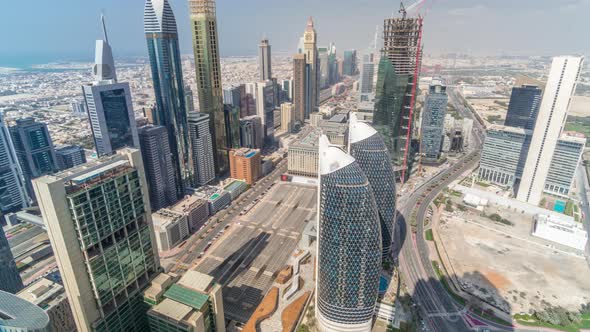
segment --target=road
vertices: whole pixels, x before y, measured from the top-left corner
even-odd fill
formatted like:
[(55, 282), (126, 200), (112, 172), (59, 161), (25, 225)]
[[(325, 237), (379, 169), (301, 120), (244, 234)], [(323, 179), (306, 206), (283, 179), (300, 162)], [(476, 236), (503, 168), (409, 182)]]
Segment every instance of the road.
[(220, 211), (209, 219), (207, 228), (195, 234), (189, 238), (181, 251), (175, 255), (177, 263), (173, 270), (187, 270), (198, 262), (200, 253), (204, 251), (209, 242), (214, 242), (218, 233), (223, 230), (226, 226), (231, 224), (244, 208), (250, 204), (272, 186), (287, 170), (287, 160), (283, 159), (270, 174), (256, 182), (252, 187), (241, 195), (225, 209)]

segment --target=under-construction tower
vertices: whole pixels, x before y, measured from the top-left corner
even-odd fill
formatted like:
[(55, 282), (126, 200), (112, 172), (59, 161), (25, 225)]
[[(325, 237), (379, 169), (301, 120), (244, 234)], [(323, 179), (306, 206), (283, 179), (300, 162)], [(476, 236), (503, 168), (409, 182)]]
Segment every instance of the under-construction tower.
[(421, 16), (409, 18), (402, 3), (400, 11), (402, 17), (385, 19), (383, 31), (383, 47), (381, 51), (381, 59), (379, 64), (376, 90), (373, 126), (379, 131), (389, 150), (394, 167), (402, 182), (406, 181), (413, 158), (411, 141), (413, 116), (417, 93), (418, 78), (420, 70), (422, 54), (421, 44), (423, 21)]

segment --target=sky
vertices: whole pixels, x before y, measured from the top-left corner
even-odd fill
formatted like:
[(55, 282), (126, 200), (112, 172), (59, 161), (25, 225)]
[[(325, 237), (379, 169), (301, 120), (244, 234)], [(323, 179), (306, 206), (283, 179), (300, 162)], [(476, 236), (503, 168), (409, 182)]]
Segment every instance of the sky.
[[(427, 0), (420, 12), (425, 15), (424, 32), (425, 53), (434, 54), (459, 52), (477, 55), (535, 55), (590, 54), (590, 18), (590, 0)], [(75, 60), (92, 60), (94, 50), (94, 40), (101, 37), (99, 19), (101, 12), (105, 12), (110, 40), (116, 57), (146, 56), (146, 46), (143, 34), (143, 14), (144, 0), (4, 0), (0, 14), (0, 67), (28, 59)], [(400, 3), (396, 0), (217, 0), (217, 12), (221, 56), (256, 55), (258, 42), (263, 37), (269, 38), (274, 54), (290, 54), (295, 52), (298, 40), (305, 28), (308, 15), (314, 18), (320, 46), (335, 42), (339, 51), (352, 48), (363, 50), (372, 43), (376, 27), (382, 25), (383, 19), (397, 13)], [(174, 11), (179, 29), (182, 54), (192, 53), (187, 0), (169, 0)], [(405, 0), (410, 5), (414, 0)]]

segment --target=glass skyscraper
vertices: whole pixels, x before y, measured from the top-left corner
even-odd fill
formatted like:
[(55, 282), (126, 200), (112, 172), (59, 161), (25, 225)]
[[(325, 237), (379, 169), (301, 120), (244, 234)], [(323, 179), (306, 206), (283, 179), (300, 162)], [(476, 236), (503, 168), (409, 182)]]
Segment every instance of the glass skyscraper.
[(428, 160), (438, 160), (440, 156), (443, 140), (445, 116), (446, 114), (448, 100), (448, 96), (446, 93), (446, 86), (443, 86), (439, 80), (433, 80), (433, 81), (429, 88), (429, 92), (426, 98), (422, 116), (421, 135), (421, 152)]
[(371, 331), (373, 317), (378, 294), (379, 277), (381, 268), (381, 235), (379, 223), (379, 214), (372, 189), (367, 177), (355, 159), (337, 147), (331, 146), (326, 136), (321, 136), (319, 143), (319, 164), (320, 174), (318, 220), (318, 248), (316, 294), (316, 316), (321, 331)]
[(530, 85), (523, 85), (522, 87), (513, 87), (508, 110), (506, 116), (505, 125), (507, 126), (524, 128), (530, 130), (534, 130), (537, 116), (541, 102), (542, 95), (542, 91), (539, 87)]
[(14, 294), (21, 290), (23, 287), (23, 283), (15, 263), (13, 255), (10, 248), (9, 243), (4, 232), (1, 223), (0, 226), (0, 291), (5, 291)]
[(355, 158), (357, 162), (366, 175), (372, 187), (377, 205), (380, 220), (382, 239), (382, 257), (385, 261), (391, 255), (391, 251), (393, 239), (396, 209), (396, 183), (393, 168), (389, 158), (389, 153), (385, 144), (377, 131), (367, 124), (358, 121), (355, 113), (351, 113), (350, 119), (349, 136), (349, 151), (351, 156)]
[(17, 157), (12, 141), (10, 133), (5, 125), (0, 111), (0, 213), (4, 213), (17, 211), (27, 206), (29, 202), (24, 176)]
[(145, 4), (144, 19), (144, 28), (146, 36), (156, 102), (156, 109), (153, 115), (154, 124), (166, 127), (172, 160), (176, 185), (176, 194), (178, 198), (184, 195), (184, 187), (190, 184), (190, 180), (192, 176), (189, 157), (189, 144), (186, 100), (185, 96), (178, 36), (176, 21), (168, 0), (147, 0)]

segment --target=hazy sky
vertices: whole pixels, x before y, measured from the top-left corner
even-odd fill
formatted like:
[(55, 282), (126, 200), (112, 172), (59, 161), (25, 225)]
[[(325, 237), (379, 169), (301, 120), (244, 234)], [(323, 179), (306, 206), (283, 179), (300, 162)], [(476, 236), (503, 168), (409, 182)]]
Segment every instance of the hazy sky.
[[(424, 38), (426, 53), (435, 53), (460, 51), (476, 54), (505, 54), (550, 55), (571, 53), (590, 54), (590, 0), (428, 0), (422, 11), (426, 12)], [(99, 18), (101, 10), (105, 11), (111, 42), (116, 56), (146, 55), (146, 48), (143, 33), (143, 0), (4, 0), (0, 14), (0, 66), (25, 57), (60, 57), (68, 59), (92, 59), (95, 39), (100, 37)], [(351, 48), (364, 49), (372, 42), (375, 28), (400, 7), (397, 0), (217, 0), (217, 12), (222, 56), (255, 55), (260, 37), (266, 36), (270, 39), (274, 52), (293, 53), (305, 26), (307, 17), (313, 15), (321, 46), (333, 41), (340, 50)], [(183, 54), (191, 52), (187, 0), (170, 0), (178, 23)]]

